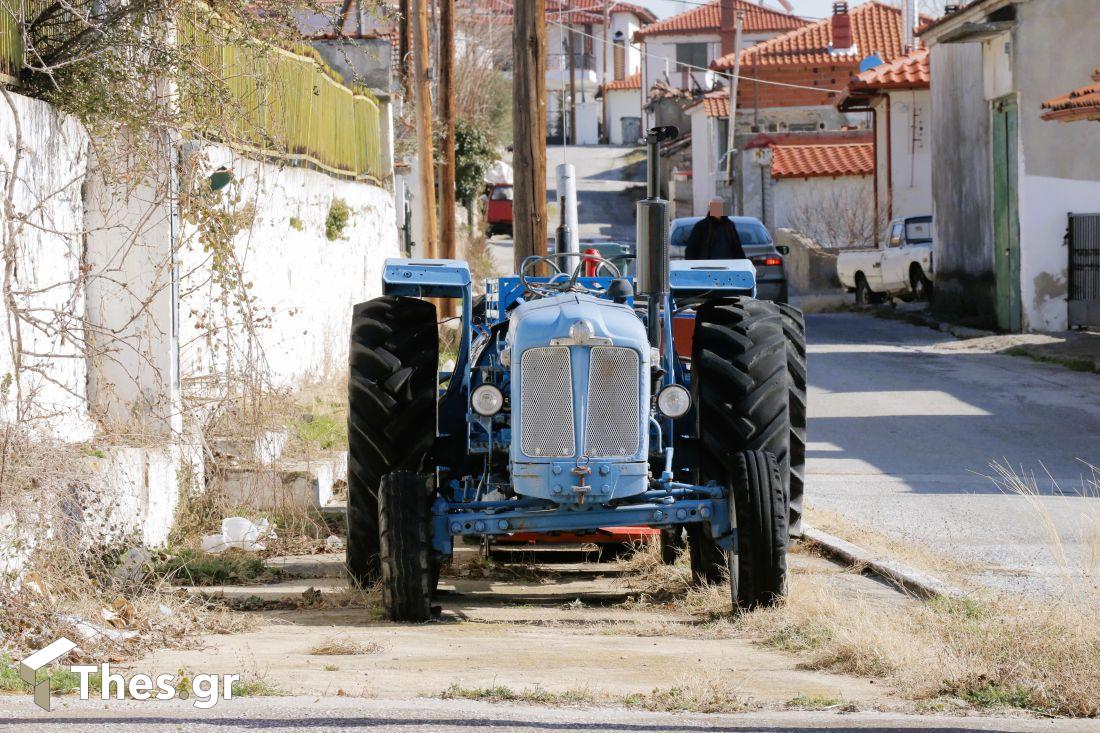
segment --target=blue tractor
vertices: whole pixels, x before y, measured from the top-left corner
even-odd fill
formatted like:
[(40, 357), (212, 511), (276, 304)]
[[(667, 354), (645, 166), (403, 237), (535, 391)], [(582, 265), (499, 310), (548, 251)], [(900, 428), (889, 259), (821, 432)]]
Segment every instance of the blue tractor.
[[(386, 614), (395, 621), (428, 621), (440, 567), (451, 558), (456, 539), (497, 538), (515, 533), (591, 532), (603, 527), (643, 526), (661, 529), (669, 558), (685, 540), (697, 582), (730, 581), (734, 607), (747, 608), (771, 604), (784, 595), (790, 518), (799, 514), (800, 496), (792, 507), (791, 475), (800, 476), (804, 453), (805, 351), (802, 317), (794, 309), (755, 299), (754, 267), (747, 261), (669, 261), (667, 202), (657, 197), (658, 144), (676, 133), (673, 127), (649, 131), (649, 196), (639, 203), (635, 277), (624, 278), (614, 263), (601, 259), (595, 276), (581, 276), (583, 264), (574, 253), (529, 257), (516, 275), (486, 283), (485, 297), (473, 297), (470, 271), (465, 261), (394, 259), (384, 265), (384, 295), (354, 307), (350, 347), (347, 565), (359, 584), (381, 583)], [(440, 372), (438, 312), (429, 298), (461, 299), (461, 323), (454, 369)]]

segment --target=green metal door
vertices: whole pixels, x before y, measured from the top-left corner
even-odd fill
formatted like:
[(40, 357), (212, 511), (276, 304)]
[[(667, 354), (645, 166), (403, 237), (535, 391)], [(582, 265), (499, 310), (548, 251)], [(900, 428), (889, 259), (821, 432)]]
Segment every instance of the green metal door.
[(1013, 95), (993, 102), (993, 128), (992, 132), (994, 192), (993, 208), (997, 317), (998, 325), (1006, 331), (1017, 332), (1021, 330), (1020, 260), (1020, 238), (1018, 208), (1018, 117), (1017, 101)]

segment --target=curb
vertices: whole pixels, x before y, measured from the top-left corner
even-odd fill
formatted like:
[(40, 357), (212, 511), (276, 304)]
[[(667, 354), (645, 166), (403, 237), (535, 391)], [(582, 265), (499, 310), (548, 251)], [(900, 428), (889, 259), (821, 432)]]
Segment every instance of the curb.
[(835, 536), (805, 524), (803, 534), (803, 539), (821, 549), (828, 557), (851, 565), (862, 566), (904, 590), (925, 599), (941, 598), (956, 599), (967, 598), (967, 593), (932, 576), (901, 563), (876, 556), (864, 549)]

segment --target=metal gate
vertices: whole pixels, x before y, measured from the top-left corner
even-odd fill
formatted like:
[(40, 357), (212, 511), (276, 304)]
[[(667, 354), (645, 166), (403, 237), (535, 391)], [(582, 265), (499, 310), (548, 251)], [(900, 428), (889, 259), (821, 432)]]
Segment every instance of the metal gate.
[(1100, 214), (1071, 214), (1067, 231), (1069, 288), (1068, 297), (1069, 327), (1083, 327), (1100, 328)]

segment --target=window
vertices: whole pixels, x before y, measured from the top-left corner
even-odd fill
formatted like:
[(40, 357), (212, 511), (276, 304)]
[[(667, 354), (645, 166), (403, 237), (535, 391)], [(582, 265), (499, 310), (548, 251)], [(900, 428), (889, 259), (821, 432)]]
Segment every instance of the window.
[(926, 244), (932, 242), (932, 221), (931, 217), (923, 217), (921, 218), (908, 220), (906, 224), (906, 241), (910, 244)]
[(703, 69), (707, 68), (709, 62), (708, 57), (708, 43), (682, 43), (676, 45), (676, 51), (677, 71), (691, 70), (687, 65), (698, 67)]
[(513, 186), (498, 186), (493, 189), (490, 198), (495, 201), (511, 201), (513, 198)]
[(897, 222), (891, 228), (888, 243), (889, 247), (899, 247), (902, 241), (902, 235), (903, 223)]

